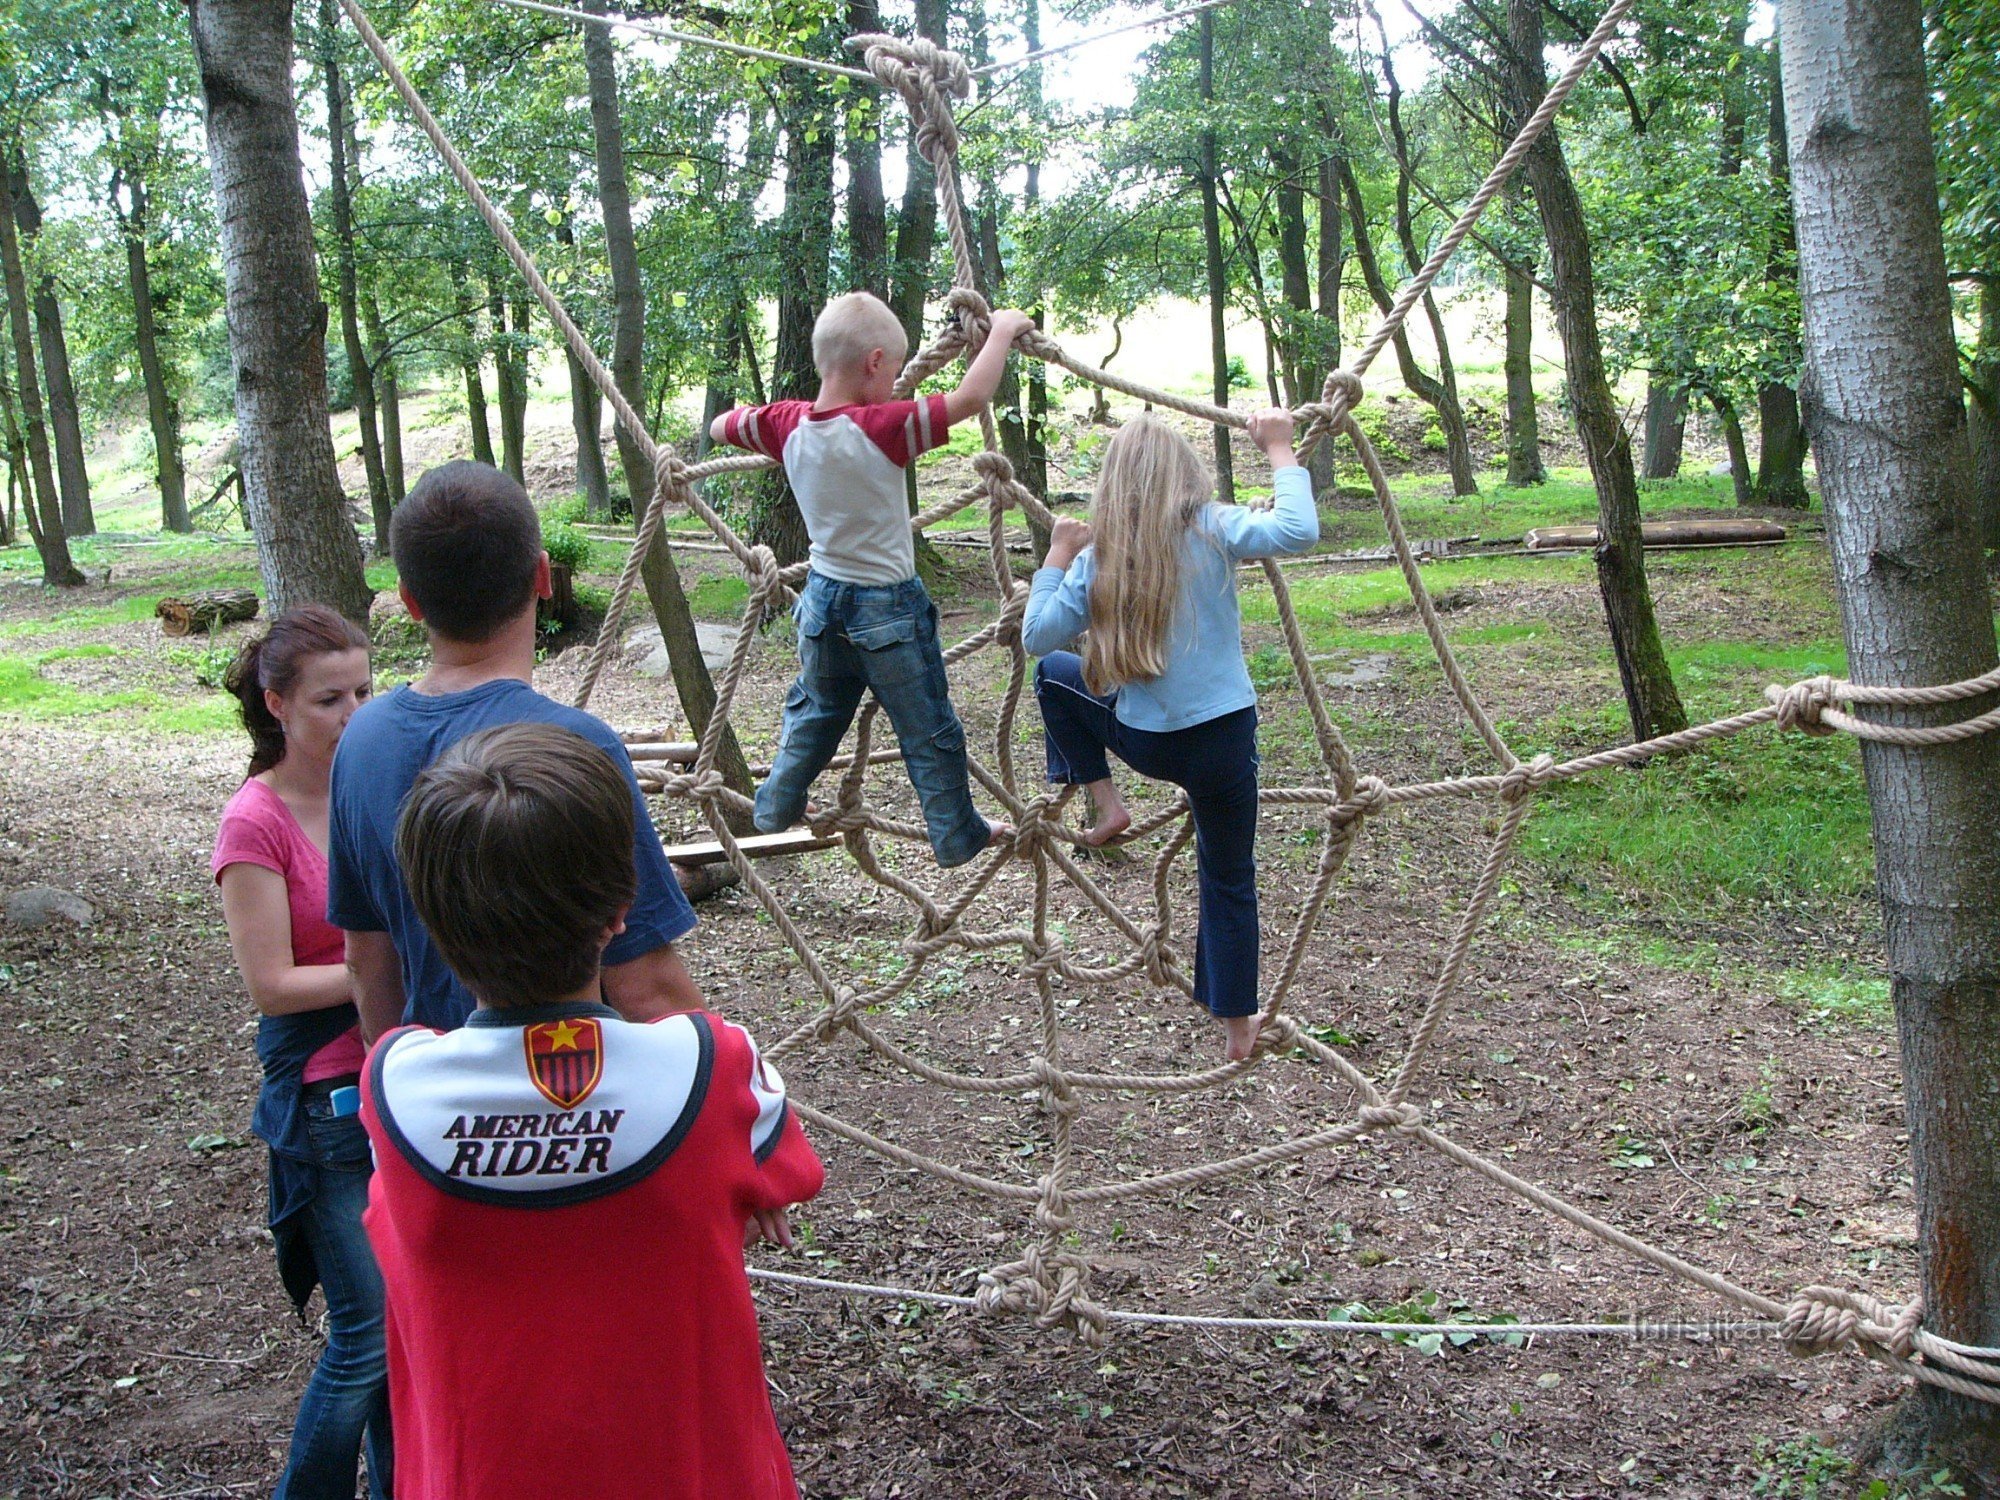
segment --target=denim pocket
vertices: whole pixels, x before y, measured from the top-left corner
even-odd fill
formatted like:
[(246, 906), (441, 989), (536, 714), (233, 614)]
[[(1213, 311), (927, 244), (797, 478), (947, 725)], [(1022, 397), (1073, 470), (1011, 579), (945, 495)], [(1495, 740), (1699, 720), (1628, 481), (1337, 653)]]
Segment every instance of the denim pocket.
[(332, 1116), (330, 1100), (325, 1095), (309, 1096), (305, 1101), (306, 1125), (314, 1159), (322, 1169), (344, 1171), (369, 1171), (372, 1165), (372, 1156), (366, 1132), (357, 1116)]
[(801, 591), (793, 610), (793, 617), (797, 634), (802, 637), (816, 637), (824, 633), (827, 627), (827, 612), (824, 597), (810, 580)]
[(879, 651), (914, 642), (918, 639), (918, 616), (905, 605), (880, 605), (860, 602), (850, 613), (846, 628), (848, 639), (858, 648), (865, 651)]

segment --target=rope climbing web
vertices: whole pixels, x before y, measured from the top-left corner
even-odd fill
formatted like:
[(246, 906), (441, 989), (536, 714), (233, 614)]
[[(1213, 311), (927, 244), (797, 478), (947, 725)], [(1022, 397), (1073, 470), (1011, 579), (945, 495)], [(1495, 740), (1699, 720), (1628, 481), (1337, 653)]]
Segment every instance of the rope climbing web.
[[(1223, 1182), (1370, 1137), (1427, 1148), (1481, 1180), (1740, 1310), (1739, 1321), (1651, 1326), (1653, 1331), (1764, 1332), (1803, 1354), (1851, 1345), (1911, 1377), (2000, 1405), (2000, 1350), (1963, 1346), (1923, 1328), (1920, 1302), (1888, 1303), (1859, 1290), (1814, 1284), (1774, 1299), (1625, 1231), (1439, 1131), (1414, 1097), (1537, 792), (1549, 785), (1767, 726), (1910, 746), (1944, 743), (2000, 729), (2000, 707), (1943, 726), (1885, 723), (1863, 711), (1957, 704), (2000, 691), (2000, 672), (1932, 688), (1865, 687), (1827, 676), (1767, 690), (1765, 705), (1665, 736), (1564, 761), (1515, 754), (1459, 665), (1420, 572), (1378, 454), (1354, 416), (1366, 373), (1602, 50), (1635, 1), (1615, 0), (1417, 275), (1400, 293), (1351, 366), (1328, 375), (1320, 399), (1298, 408), (1301, 451), (1336, 435), (1348, 441), (1367, 476), (1400, 568), (1451, 694), (1497, 769), (1431, 782), (1392, 784), (1361, 771), (1327, 708), (1282, 570), (1263, 564), (1324, 781), (1262, 789), (1263, 803), (1316, 812), (1322, 824), (1313, 870), (1261, 1006), (1262, 1032), (1250, 1059), (1184, 1073), (1148, 1074), (1086, 1066), (1071, 1057), (1057, 988), (1134, 981), (1186, 995), (1193, 989), (1171, 931), (1170, 874), (1193, 835), (1184, 797), (1136, 825), (1123, 842), (1159, 841), (1150, 866), (1151, 912), (1130, 915), (1088, 868), (1064, 816), (1074, 789), (1021, 780), (1013, 750), (1029, 663), (1019, 637), (1027, 590), (1011, 574), (1004, 520), (1013, 509), (1046, 526), (1053, 518), (1002, 454), (991, 408), (982, 411), (974, 483), (911, 518), (919, 532), (973, 507), (984, 513), (998, 616), (944, 652), (953, 666), (989, 649), (1002, 654), (1005, 686), (987, 756), (971, 756), (972, 775), (1014, 824), (1013, 840), (977, 861), (943, 894), (925, 888), (883, 860), (879, 840), (925, 841), (922, 826), (888, 816), (867, 797), (870, 767), (895, 756), (871, 749), (880, 705), (865, 703), (833, 794), (811, 817), (814, 833), (839, 839), (859, 872), (916, 909), (900, 968), (872, 986), (833, 969), (730, 827), (749, 804), (717, 766), (762, 623), (792, 597), (807, 572), (742, 539), (701, 492), (706, 478), (768, 467), (758, 455), (690, 462), (652, 436), (355, 0), (340, 0), (359, 35), (657, 476), (576, 697), (587, 703), (613, 653), (642, 562), (671, 508), (694, 514), (745, 572), (749, 597), (690, 765), (641, 762), (648, 788), (700, 810), (731, 865), (795, 957), (819, 1001), (815, 1015), (766, 1049), (772, 1057), (848, 1041), (930, 1086), (964, 1096), (1031, 1100), (1046, 1130), (1045, 1170), (1034, 1181), (1008, 1180), (960, 1166), (801, 1102), (800, 1113), (817, 1130), (1030, 1216), (1019, 1256), (983, 1272), (976, 1297), (759, 1271), (765, 1282), (1011, 1313), (1097, 1341), (1114, 1323), (1380, 1331), (1392, 1325), (1332, 1320), (1223, 1318), (1116, 1310), (1095, 1300), (1077, 1212)], [(1401, 1056), (1379, 1079), (1298, 1022), (1300, 973), (1337, 878), (1369, 823), (1395, 807), (1488, 798), (1498, 807), (1470, 893), (1450, 932)], [(1225, 1158), (1116, 1181), (1087, 1180), (1074, 1145), (1078, 1122), (1095, 1096), (1182, 1096), (1219, 1087), (1292, 1055), (1315, 1062), (1350, 1098), (1346, 1113), (1317, 1129)], [(969, 97), (976, 76), (959, 55), (920, 38), (855, 36), (862, 74), (900, 96), (911, 112), (913, 145), (933, 167), (954, 270), (942, 330), (900, 373), (899, 395), (983, 345), (990, 325), (959, 182), (956, 105)], [(911, 989), (939, 954), (1019, 954), (1019, 975), (1033, 996), (1032, 1051), (1011, 1072), (983, 1073), (932, 1061), (887, 1032), (878, 1012)], [(1085, 381), (1212, 423), (1246, 427), (1245, 415), (1108, 373), (1031, 330), (1016, 347)], [(1104, 920), (1128, 950), (1111, 964), (1089, 964), (1059, 935), (1051, 904), (1060, 885)], [(1032, 892), (1024, 921), (982, 928), (975, 913), (1023, 866)], [(1511, 1324), (1522, 1332), (1634, 1334), (1636, 1324)], [(685, 45), (829, 67), (691, 33), (674, 34)], [(1491, 1334), (1493, 1324), (1443, 1324)]]

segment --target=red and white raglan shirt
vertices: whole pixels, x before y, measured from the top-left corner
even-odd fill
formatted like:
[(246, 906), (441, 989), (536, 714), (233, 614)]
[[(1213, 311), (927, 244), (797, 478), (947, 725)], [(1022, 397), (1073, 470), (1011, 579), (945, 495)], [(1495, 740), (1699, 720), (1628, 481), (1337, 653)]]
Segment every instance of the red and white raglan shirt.
[(915, 576), (915, 554), (905, 493), (904, 470), (921, 454), (945, 443), (948, 432), (945, 397), (936, 396), (814, 410), (811, 401), (790, 400), (733, 411), (725, 418), (724, 441), (782, 462), (810, 538), (809, 565), (813, 571), (833, 580), (869, 586), (895, 585)]
[(377, 1164), (364, 1221), (386, 1285), (389, 1371), (400, 1500), (663, 1500), (787, 1500), (797, 1492), (769, 1401), (742, 1245), (748, 1216), (812, 1198), (824, 1171), (787, 1103), (781, 1079), (742, 1029), (702, 1012), (631, 1024), (600, 1004), (567, 1004), (508, 1010), (480, 1009), (454, 1033), (409, 1026), (386, 1034), (370, 1053), (361, 1109)]

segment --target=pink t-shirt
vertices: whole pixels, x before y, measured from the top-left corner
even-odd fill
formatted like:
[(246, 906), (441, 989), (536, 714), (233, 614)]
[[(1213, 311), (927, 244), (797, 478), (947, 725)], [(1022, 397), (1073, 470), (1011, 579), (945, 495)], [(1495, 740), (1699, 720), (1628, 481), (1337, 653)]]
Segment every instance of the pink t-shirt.
[[(246, 781), (225, 807), (210, 867), (217, 881), (231, 864), (249, 864), (272, 870), (285, 879), (288, 890), (293, 960), (300, 967), (344, 963), (344, 934), (327, 921), (327, 862), (325, 854), (312, 842), (281, 797), (266, 784), (253, 778)], [(306, 1083), (361, 1071), (366, 1054), (357, 1028), (352, 1028), (315, 1052), (307, 1062), (301, 1080)]]

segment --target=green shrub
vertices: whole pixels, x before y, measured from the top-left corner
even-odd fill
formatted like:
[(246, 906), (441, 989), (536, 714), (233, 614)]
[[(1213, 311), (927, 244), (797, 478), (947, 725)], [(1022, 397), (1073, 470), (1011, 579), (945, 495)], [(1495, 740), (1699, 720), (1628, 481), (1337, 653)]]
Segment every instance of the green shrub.
[(552, 564), (565, 564), (575, 573), (587, 568), (591, 554), (590, 539), (568, 522), (557, 522), (544, 527), (543, 544)]
[(545, 529), (557, 526), (574, 525), (584, 522), (587, 518), (587, 499), (581, 494), (573, 494), (543, 507), (541, 511), (542, 522)]

